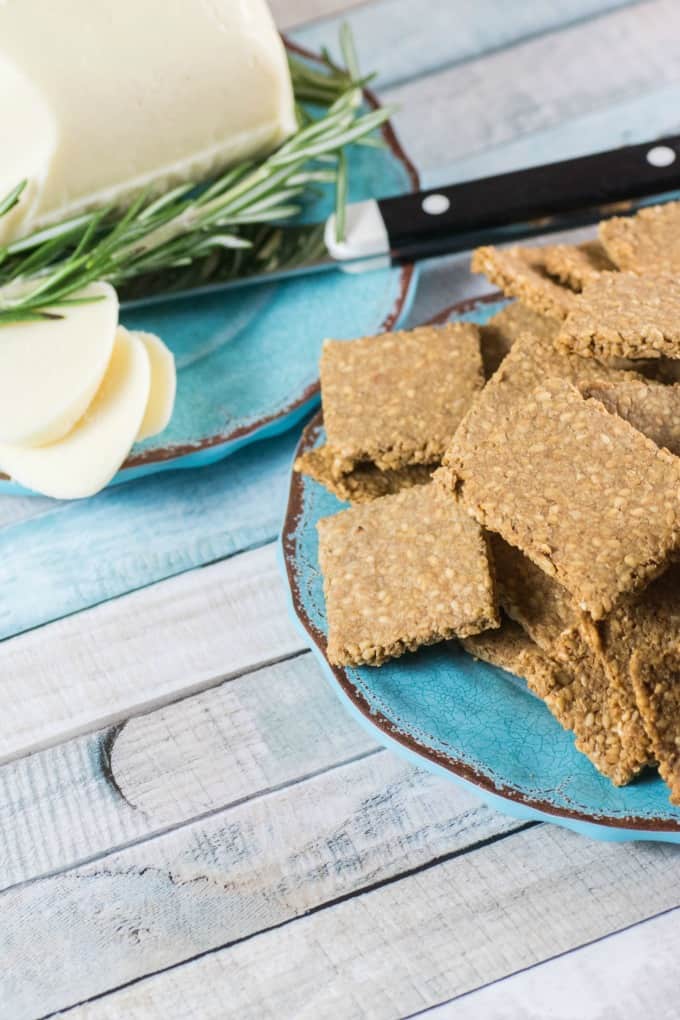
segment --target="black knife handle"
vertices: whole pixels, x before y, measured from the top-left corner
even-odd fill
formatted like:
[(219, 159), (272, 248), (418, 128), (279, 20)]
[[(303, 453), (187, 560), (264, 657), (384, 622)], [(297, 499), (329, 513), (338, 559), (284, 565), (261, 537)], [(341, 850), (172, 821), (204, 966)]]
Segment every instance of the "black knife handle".
[(478, 244), (507, 238), (507, 226), (543, 220), (533, 232), (544, 232), (576, 225), (590, 221), (603, 213), (600, 207), (680, 189), (680, 135), (642, 144), (627, 146), (603, 152), (412, 194), (380, 200), (378, 204), (388, 235), (391, 255), (394, 261), (405, 261), (466, 250)]

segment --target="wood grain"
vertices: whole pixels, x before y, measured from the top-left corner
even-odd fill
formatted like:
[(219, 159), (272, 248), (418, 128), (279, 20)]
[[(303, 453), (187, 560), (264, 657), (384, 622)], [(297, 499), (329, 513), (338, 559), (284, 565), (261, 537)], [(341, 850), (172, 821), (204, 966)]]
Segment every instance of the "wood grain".
[[(680, 133), (680, 113), (678, 107), (680, 96), (680, 83), (672, 83), (657, 89), (653, 89), (602, 109), (592, 111), (567, 122), (558, 124), (502, 145), (481, 151), (430, 170), (424, 176), (424, 183), (429, 187), (498, 174), (541, 163), (567, 159), (601, 150), (629, 144), (638, 144), (662, 136)], [(436, 267), (428, 267), (428, 274)]]
[(217, 689), (129, 721), (117, 736), (110, 754), (111, 773), (122, 796), (149, 819), (161, 824), (174, 823), (237, 800), (249, 798), (378, 749), (374, 740), (346, 713), (310, 653), (234, 680)]
[(35, 495), (17, 495), (10, 496), (0, 496), (0, 529), (16, 523), (26, 521), (58, 507), (64, 509), (68, 505), (66, 502), (58, 504), (53, 500), (46, 497)]
[(428, 1020), (479, 1020), (482, 1016), (498, 1020), (526, 1020), (533, 1017), (549, 1017), (553, 1020), (571, 1020), (575, 1017), (630, 1018), (654, 1017), (658, 1020), (674, 1020), (677, 1016), (677, 960), (680, 947), (680, 911), (676, 909), (545, 963), (419, 1015)]
[(274, 547), (270, 545), (168, 580), (0, 644), (0, 674), (3, 678), (3, 711), (0, 715), (0, 761), (115, 723), (129, 716), (216, 684), (225, 678), (303, 650), (304, 643), (289, 615)]
[[(679, 22), (680, 10), (666, 0), (614, 11), (591, 0), (571, 0), (567, 6), (553, 2), (518, 6), (512, 18), (498, 16), (498, 0), (470, 6), (453, 33), (445, 29), (451, 8), (442, 0), (429, 4), (430, 17), (413, 19), (410, 1), (390, 0), (376, 21), (374, 4), (356, 10), (366, 20), (366, 44), (374, 54), (392, 57), (407, 44), (411, 60), (445, 46), (466, 62), (444, 72), (422, 77), (386, 94), (404, 104), (398, 120), (407, 150), (415, 152), (431, 183), (487, 173), (625, 141), (628, 133), (655, 133), (677, 126), (679, 58), (665, 46), (665, 31)], [(280, 439), (260, 444), (210, 468), (152, 478), (106, 492), (92, 500), (61, 505), (28, 497), (3, 497), (0, 504), (0, 558), (0, 583), (5, 594), (0, 610), (0, 637), (8, 637), (273, 538), (280, 520), (295, 432)], [(599, 8), (606, 13), (583, 24), (504, 49), (510, 39), (583, 17)], [(445, 304), (481, 285), (462, 270), (446, 289)], [(390, 34), (396, 25), (403, 36), (407, 17), (411, 28), (399, 48)], [(424, 285), (432, 274), (442, 276), (441, 265), (424, 270)], [(611, 55), (612, 71), (605, 69), (599, 53)], [(88, 535), (89, 555), (80, 555), (83, 534)], [(471, 54), (492, 49), (492, 54), (470, 62)], [(553, 74), (561, 61), (564, 71)]]
[(104, 730), (29, 756), (0, 768), (0, 889), (64, 869), (219, 808), (256, 797), (374, 751), (378, 747), (343, 709), (310, 653), (246, 675), (152, 713), (127, 720), (122, 729)]
[[(454, 786), (421, 774), (374, 747), (335, 704), (310, 656), (263, 667), (304, 647), (290, 625), (271, 547), (175, 576), (273, 537), (278, 523), (294, 436), (254, 448), (214, 468), (139, 482), (84, 504), (59, 505), (27, 497), (0, 500), (0, 631), (7, 636), (90, 606), (86, 612), (5, 641), (0, 650), (5, 705), (0, 725), (0, 753), (5, 759), (42, 745), (51, 748), (0, 768), (0, 878), (26, 884), (3, 893), (1, 1012), (19, 1020), (64, 1007), (130, 980), (135, 983), (68, 1014), (80, 1018), (166, 1019), (399, 1017), (425, 1009), (438, 1016), (559, 1016), (613, 1014), (622, 1001), (663, 1019), (672, 995), (679, 921), (659, 919), (572, 953), (573, 948), (677, 904), (678, 859), (669, 846), (601, 846), (544, 825), (506, 836), (517, 824), (490, 813)], [(449, 3), (429, 0), (426, 15), (406, 0), (357, 5), (350, 0), (277, 0), (276, 15), (287, 26), (353, 6), (363, 66), (379, 66), (390, 97), (404, 104), (398, 121), (403, 139), (433, 183), (496, 172), (677, 129), (680, 59), (670, 42), (680, 25), (680, 10), (667, 0), (627, 7), (612, 0), (551, 0), (512, 7), (490, 0), (462, 8), (451, 31)], [(459, 259), (454, 275), (444, 264), (425, 274), (433, 284), (413, 310), (427, 315), (475, 285)], [(111, 745), (111, 733), (97, 728), (155, 705), (163, 706), (130, 721)], [(332, 42), (339, 21), (327, 19), (302, 36)], [(453, 1003), (432, 1007), (511, 974), (516, 975)], [(571, 954), (524, 973), (514, 973), (561, 953)], [(53, 748), (70, 734), (98, 731)]]
[[(279, 528), (296, 437), (294, 433), (243, 451), (212, 467), (159, 475), (107, 490), (94, 498), (62, 504), (34, 497), (15, 497), (23, 519), (8, 522), (13, 496), (0, 500), (0, 588), (4, 594), (0, 608), (0, 638), (8, 637), (190, 569), (273, 539)], [(83, 536), (87, 536), (87, 555), (83, 555)]]
[(333, 15), (342, 14), (347, 10), (367, 2), (367, 0), (269, 0), (269, 5), (279, 28), (286, 30), (313, 20), (329, 17)]
[[(3, 923), (0, 997), (6, 1014), (17, 1020), (52, 1011), (226, 943), (235, 942), (350, 894), (517, 827), (518, 823), (483, 809), (473, 797), (447, 781), (419, 771), (387, 753), (380, 753), (247, 803), (77, 869), (3, 893), (0, 898)], [(227, 1012), (237, 1016), (238, 985), (221, 985)], [(265, 968), (260, 971), (265, 989), (270, 980)], [(281, 950), (289, 938), (277, 940)], [(253, 985), (257, 967), (247, 983)]]
[(432, 171), (438, 167), (450, 167), (455, 160), (565, 123), (598, 109), (602, 110), (655, 89), (677, 84), (680, 74), (680, 50), (666, 46), (667, 35), (680, 29), (680, 7), (671, 0), (656, 0), (641, 7), (626, 8), (560, 32), (529, 41), (463, 65), (386, 91), (383, 98), (400, 106), (394, 122), (416, 164)]
[(336, 1020), (396, 1020), (640, 920), (676, 904), (680, 862), (675, 848), (659, 844), (597, 844), (552, 826), (542, 825), (523, 831), (298, 920), (293, 923), (147, 979), (73, 1012), (76, 1020), (157, 1020), (173, 1008), (188, 1020), (220, 1020), (225, 1017), (258, 1020), (291, 1016), (299, 1020), (332, 1017)]
[(412, 0), (380, 0), (341, 13), (338, 17), (314, 23), (295, 32), (294, 39), (316, 53), (326, 45), (339, 60), (341, 55), (338, 43), (340, 24), (345, 20), (352, 28), (362, 71), (376, 73), (377, 87), (381, 89), (426, 76), (516, 44), (610, 12), (634, 4), (638, 0), (551, 0), (514, 4), (509, 18), (506, 0), (479, 0), (465, 6), (464, 13), (456, 9), (449, 0), (429, 0), (417, 17)]

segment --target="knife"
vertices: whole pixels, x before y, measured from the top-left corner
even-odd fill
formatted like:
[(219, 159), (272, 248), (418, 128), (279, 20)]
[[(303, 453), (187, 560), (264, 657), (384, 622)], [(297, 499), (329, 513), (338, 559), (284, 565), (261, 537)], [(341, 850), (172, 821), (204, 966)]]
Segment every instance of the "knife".
[(288, 228), (300, 232), (316, 232), (320, 240), (318, 257), (303, 262), (288, 264), (272, 272), (225, 280), (213, 279), (198, 287), (172, 292), (160, 291), (124, 302), (129, 306), (201, 293), (331, 269), (357, 272), (462, 252), (483, 244), (494, 244), (582, 226), (610, 216), (634, 211), (642, 199), (670, 200), (680, 188), (680, 134), (640, 144), (626, 146), (589, 155), (442, 187), (393, 197), (351, 203), (346, 207), (344, 239), (337, 240), (335, 214), (322, 225)]

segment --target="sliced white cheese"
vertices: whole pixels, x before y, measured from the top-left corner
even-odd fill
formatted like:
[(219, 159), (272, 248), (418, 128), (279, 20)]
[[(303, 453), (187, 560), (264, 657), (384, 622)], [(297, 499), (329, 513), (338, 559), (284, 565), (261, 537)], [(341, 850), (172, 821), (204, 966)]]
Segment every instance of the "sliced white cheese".
[(162, 432), (170, 421), (174, 405), (176, 392), (176, 372), (174, 356), (161, 339), (150, 333), (136, 332), (135, 334), (144, 344), (149, 357), (151, 376), (150, 393), (144, 417), (137, 438), (142, 440)]
[[(292, 87), (284, 48), (265, 0), (171, 0), (119, 0), (114, 4), (84, 0), (4, 0), (0, 5), (0, 56), (14, 63), (42, 94), (57, 123), (57, 147), (38, 203), (37, 223), (48, 222), (96, 203), (123, 202), (136, 190), (151, 184), (159, 191), (179, 181), (201, 179), (232, 163), (272, 150), (296, 128)], [(2, 133), (16, 149), (16, 138), (2, 123)]]
[(70, 432), (89, 406), (103, 379), (112, 353), (118, 322), (118, 300), (115, 290), (106, 283), (94, 283), (73, 296), (96, 298), (96, 300), (55, 310), (62, 318), (4, 325), (0, 327), (0, 442), (28, 446), (37, 446), (56, 441)]
[(87, 497), (101, 490), (111, 479), (125, 460), (137, 436), (147, 405), (150, 388), (150, 367), (145, 345), (133, 334), (121, 328), (117, 332), (111, 359), (103, 382), (86, 414), (68, 436), (55, 443), (39, 448), (29, 448), (0, 444), (0, 469), (26, 488), (60, 499)]
[(23, 179), (28, 182), (17, 205), (0, 219), (0, 245), (5, 243), (30, 224), (31, 218), (47, 178), (56, 144), (56, 123), (48, 105), (36, 87), (15, 65), (3, 57), (0, 43), (0, 128), (3, 140), (0, 144), (0, 200), (4, 199)]

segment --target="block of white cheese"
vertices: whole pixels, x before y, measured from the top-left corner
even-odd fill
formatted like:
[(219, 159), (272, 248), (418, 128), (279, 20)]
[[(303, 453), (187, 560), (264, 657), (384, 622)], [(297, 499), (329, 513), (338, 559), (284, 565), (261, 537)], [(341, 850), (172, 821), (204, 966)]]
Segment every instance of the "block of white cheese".
[[(202, 179), (235, 162), (271, 151), (295, 129), (293, 93), (285, 52), (265, 0), (118, 0), (115, 4), (92, 0), (6, 0), (0, 3), (0, 58), (14, 64), (48, 105), (55, 125), (56, 143), (34, 212), (34, 225), (41, 225), (97, 203), (124, 203), (136, 190), (150, 185), (158, 191), (180, 181)], [(18, 168), (30, 162), (35, 133), (9, 131), (3, 117), (1, 134), (12, 143), (1, 147), (0, 163), (11, 149)], [(13, 98), (8, 92), (0, 105), (0, 111), (12, 104)], [(11, 127), (21, 116), (20, 109), (8, 120)]]
[(0, 122), (3, 141), (0, 145), (0, 202), (24, 179), (28, 182), (17, 205), (8, 213), (0, 218), (0, 245), (21, 231), (23, 223), (29, 220), (42, 193), (56, 145), (56, 123), (47, 103), (40, 92), (16, 66), (3, 57), (0, 42)]
[(149, 358), (151, 374), (150, 393), (144, 417), (137, 437), (140, 441), (162, 432), (168, 424), (172, 415), (176, 392), (176, 368), (173, 354), (161, 339), (151, 333), (136, 332), (135, 336), (139, 338), (145, 346)]
[(139, 431), (147, 406), (150, 390), (150, 371), (149, 358), (144, 343), (134, 334), (119, 327), (104, 380), (86, 414), (68, 435), (59, 441), (43, 447), (29, 448), (0, 443), (0, 469), (26, 488), (60, 499), (87, 497), (101, 490), (111, 479), (125, 460)]
[(118, 323), (118, 300), (115, 290), (106, 283), (94, 283), (72, 296), (96, 299), (54, 310), (62, 317), (0, 326), (0, 442), (18, 445), (36, 446), (56, 441), (68, 433), (88, 408), (103, 379), (111, 357)]

